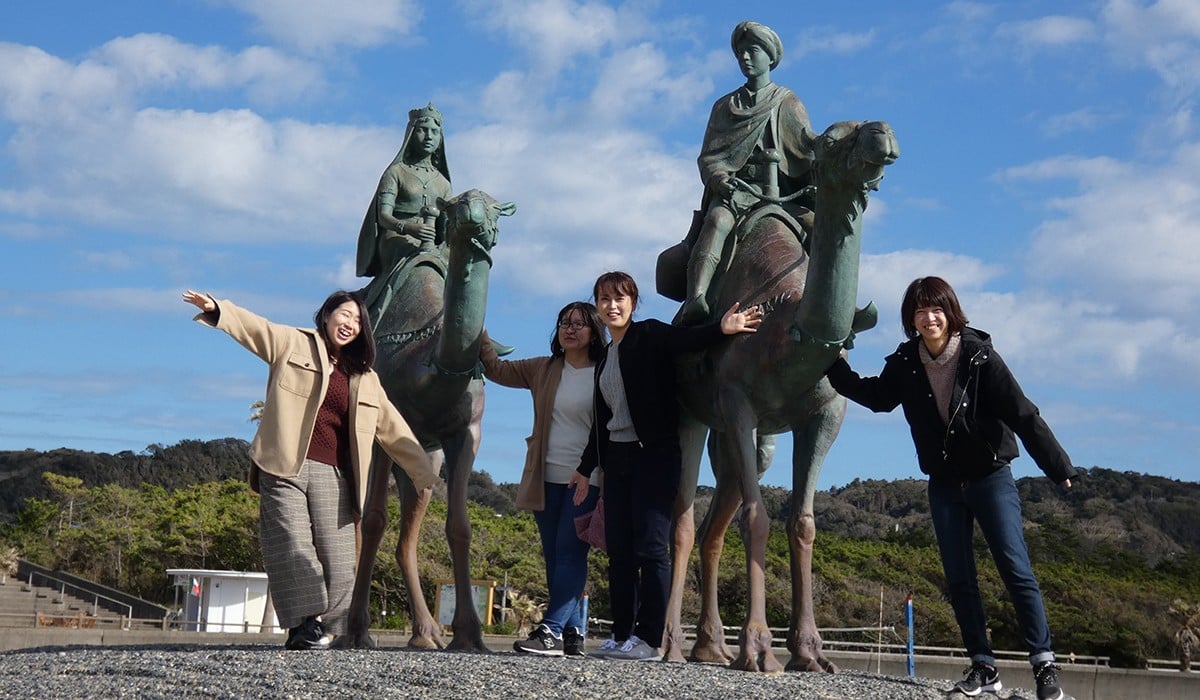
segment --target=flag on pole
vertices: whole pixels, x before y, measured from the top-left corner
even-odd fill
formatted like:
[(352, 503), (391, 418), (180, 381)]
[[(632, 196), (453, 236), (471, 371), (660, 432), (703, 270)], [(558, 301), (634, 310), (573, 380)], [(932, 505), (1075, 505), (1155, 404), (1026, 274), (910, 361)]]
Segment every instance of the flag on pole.
[(200, 581), (195, 577), (191, 577), (191, 595), (195, 597), (200, 597), (201, 593), (201, 588)]

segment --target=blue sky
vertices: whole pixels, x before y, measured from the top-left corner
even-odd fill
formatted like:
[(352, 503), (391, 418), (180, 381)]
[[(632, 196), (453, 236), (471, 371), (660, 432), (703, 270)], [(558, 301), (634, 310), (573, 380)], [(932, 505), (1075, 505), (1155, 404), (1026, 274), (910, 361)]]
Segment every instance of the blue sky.
[[(226, 338), (193, 323), (178, 295), (188, 286), (228, 297), (277, 321), (306, 325), (329, 290), (364, 285), (353, 273), (357, 230), (376, 183), (400, 144), (408, 109), (433, 101), (445, 115), (446, 149), (455, 191), (479, 187), (520, 208), (502, 224), (490, 291), (489, 330), (525, 356), (546, 354), (555, 311), (568, 301), (587, 297), (598, 272), (627, 269), (643, 286), (641, 317), (671, 318), (673, 306), (653, 292), (654, 257), (683, 236), (702, 192), (695, 161), (711, 102), (743, 82), (727, 42), (734, 24), (750, 18), (775, 28), (786, 49), (773, 78), (802, 97), (817, 130), (844, 119), (883, 119), (894, 127), (903, 153), (871, 200), (864, 226), (860, 302), (876, 301), (882, 323), (860, 338), (850, 360), (861, 371), (874, 373), (902, 337), (897, 316), (902, 290), (913, 277), (937, 273), (956, 285), (973, 326), (986, 329), (1077, 464), (1197, 480), (1200, 455), (1200, 126), (1194, 112), (1200, 89), (1200, 5), (1189, 0), (1064, 2), (779, 2), (500, 0), (184, 0), (85, 2), (45, 0), (0, 6), (0, 316), (7, 359), (0, 368), (0, 449), (143, 450), (148, 444), (253, 435), (249, 405), (264, 394), (265, 366)], [(859, 478), (900, 478), (919, 475), (903, 418), (852, 407), (819, 481), (823, 489)], [(518, 479), (532, 412), (527, 392), (489, 386), (479, 467), (503, 482)], [(764, 483), (791, 485), (787, 439)], [(1017, 474), (1038, 473), (1029, 457), (1020, 458)]]

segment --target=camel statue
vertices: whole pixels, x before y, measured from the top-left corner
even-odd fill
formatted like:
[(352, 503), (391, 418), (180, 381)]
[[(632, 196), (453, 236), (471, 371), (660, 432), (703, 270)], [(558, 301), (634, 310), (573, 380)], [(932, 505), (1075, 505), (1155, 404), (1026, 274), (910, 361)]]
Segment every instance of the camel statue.
[[(816, 534), (812, 503), (820, 467), (840, 428), (846, 401), (831, 388), (823, 373), (857, 332), (874, 326), (877, 314), (873, 304), (856, 311), (862, 213), (868, 196), (900, 153), (892, 129), (884, 122), (838, 122), (827, 129), (815, 142), (814, 182), (816, 189), (812, 235), (808, 241), (798, 222), (769, 191), (740, 224), (737, 246), (720, 281), (710, 287), (711, 308), (725, 309), (737, 300), (744, 306), (763, 304), (765, 315), (757, 333), (740, 336), (679, 363), (680, 395), (686, 414), (681, 430), (684, 467), (677, 504), (673, 550), (673, 583), (663, 644), (666, 659), (682, 661), (681, 599), (690, 554), (695, 538), (693, 504), (701, 455), (709, 428), (709, 452), (716, 482), (715, 494), (701, 529), (701, 613), (691, 659), (727, 663), (740, 670), (770, 672), (784, 670), (775, 658), (765, 613), (764, 560), (769, 525), (757, 481), (773, 455), (773, 435), (790, 429), (793, 439), (791, 514), (787, 526), (791, 559), (792, 611), (787, 643), (791, 656), (786, 669), (836, 672), (836, 667), (823, 655), (812, 607), (812, 547)], [(736, 658), (726, 646), (717, 601), (717, 567), (724, 535), (741, 505), (742, 533), (747, 556), (748, 608)]]
[[(376, 369), (387, 394), (411, 426), (438, 469), (446, 465), (448, 512), (446, 530), (452, 559), (456, 598), (451, 649), (486, 652), (481, 624), (472, 601), (469, 565), (470, 527), (466, 512), (468, 479), (479, 445), (484, 396), (478, 361), (492, 258), (489, 252), (497, 241), (498, 217), (513, 214), (515, 203), (501, 204), (482, 191), (472, 190), (437, 204), (446, 215), (447, 259), (435, 249), (420, 252), (411, 263), (406, 279), (374, 326), (377, 349)], [(444, 648), (440, 628), (430, 612), (419, 583), (416, 555), (420, 527), (430, 501), (430, 492), (417, 493), (404, 471), (394, 465), (382, 450), (375, 449), (366, 504), (362, 517), (359, 561), (349, 617), (349, 632), (334, 643), (340, 647), (374, 647), (368, 632), (370, 583), (374, 563), (386, 524), (389, 466), (401, 494), (401, 524), (396, 556), (410, 598), (413, 632), (408, 645), (417, 648)]]

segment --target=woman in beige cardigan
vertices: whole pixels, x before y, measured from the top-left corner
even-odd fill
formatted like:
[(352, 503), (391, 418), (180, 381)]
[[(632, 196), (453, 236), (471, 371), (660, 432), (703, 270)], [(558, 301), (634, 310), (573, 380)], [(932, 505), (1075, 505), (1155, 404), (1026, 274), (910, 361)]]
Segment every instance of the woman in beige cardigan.
[(574, 498), (569, 483), (587, 443), (593, 420), (594, 365), (604, 352), (606, 332), (593, 304), (575, 301), (560, 310), (551, 342), (551, 355), (515, 361), (501, 361), (489, 341), (484, 343), (481, 354), (487, 378), (501, 385), (531, 390), (534, 406), (534, 429), (529, 439), (526, 462), (517, 495), (517, 506), (532, 510), (538, 527), (546, 566), (549, 601), (542, 622), (527, 639), (514, 642), (515, 651), (550, 656), (584, 656), (583, 620), (579, 602), (586, 582), (589, 545), (577, 536), (573, 519), (594, 509), (600, 491), (594, 480), (586, 486), (588, 493), (582, 500)]
[(260, 543), (275, 611), (280, 625), (289, 628), (287, 649), (308, 649), (326, 647), (334, 636), (345, 632), (355, 573), (356, 544), (355, 525), (364, 504), (373, 443), (378, 442), (395, 462), (407, 471), (417, 489), (429, 488), (440, 479), (408, 425), (387, 398), (373, 369), (375, 348), (365, 307), (356, 293), (334, 292), (315, 314), (315, 329), (304, 329), (273, 323), (226, 300), (187, 290), (182, 299), (200, 309), (195, 321), (222, 330), (271, 366), (261, 422), (250, 448), (250, 486), (260, 494)]

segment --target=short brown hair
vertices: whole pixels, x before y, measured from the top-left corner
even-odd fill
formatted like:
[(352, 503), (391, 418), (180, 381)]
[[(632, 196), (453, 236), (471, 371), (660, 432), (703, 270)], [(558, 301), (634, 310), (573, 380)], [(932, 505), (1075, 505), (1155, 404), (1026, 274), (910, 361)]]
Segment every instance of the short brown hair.
[(598, 302), (601, 291), (607, 290), (631, 297), (633, 301), (633, 309), (636, 310), (638, 303), (638, 288), (636, 283), (630, 275), (622, 271), (613, 271), (602, 274), (595, 282), (593, 292), (593, 299)]
[(949, 334), (958, 333), (970, 322), (962, 310), (954, 290), (944, 279), (934, 276), (916, 278), (908, 285), (900, 311), (902, 326), (906, 337), (910, 339), (918, 337), (919, 333), (915, 326), (914, 318), (917, 308), (940, 307), (946, 316)]

